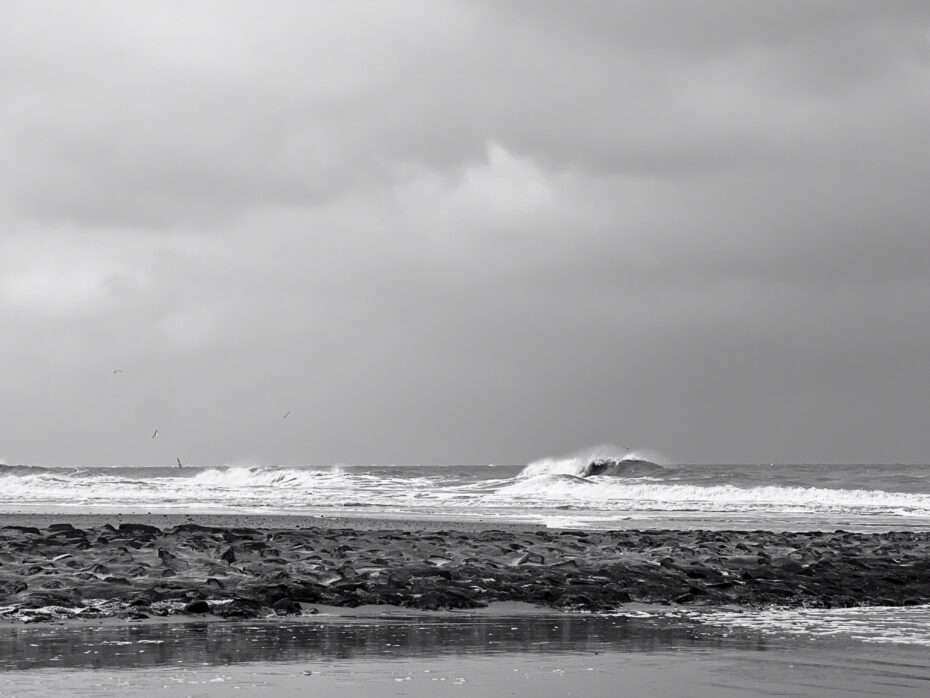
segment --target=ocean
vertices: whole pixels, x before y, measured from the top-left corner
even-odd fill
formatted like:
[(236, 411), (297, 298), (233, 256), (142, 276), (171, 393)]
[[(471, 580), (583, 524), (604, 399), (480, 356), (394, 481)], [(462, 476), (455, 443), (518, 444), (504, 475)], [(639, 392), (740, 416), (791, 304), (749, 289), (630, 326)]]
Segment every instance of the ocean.
[(0, 512), (123, 513), (215, 513), (309, 515), (519, 523), (546, 527), (596, 529), (625, 528), (684, 528), (794, 530), (925, 530), (930, 528), (930, 465), (872, 464), (664, 464), (643, 460), (636, 454), (620, 454), (621, 466), (611, 474), (582, 476), (592, 458), (604, 455), (596, 451), (565, 458), (549, 458), (523, 465), (274, 465), (234, 464), (175, 467), (49, 467), (0, 465)]

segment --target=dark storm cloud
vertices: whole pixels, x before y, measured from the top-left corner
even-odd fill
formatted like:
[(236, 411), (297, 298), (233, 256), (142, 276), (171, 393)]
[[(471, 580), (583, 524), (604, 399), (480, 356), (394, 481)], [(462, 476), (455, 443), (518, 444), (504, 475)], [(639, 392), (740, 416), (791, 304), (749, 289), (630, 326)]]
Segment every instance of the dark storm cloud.
[[(0, 217), (0, 317), (8, 340), (0, 348), (3, 366), (0, 455), (33, 461), (172, 462), (178, 449), (191, 461), (517, 461), (606, 441), (633, 442), (684, 460), (926, 460), (930, 442), (912, 415), (926, 413), (930, 244), (926, 240), (930, 94), (930, 9), (918, 2), (353, 3), (327, 7), (295, 3), (161, 3), (141, 6), (113, 2), (84, 7), (7, 2), (0, 27)], [(147, 439), (157, 422), (162, 439)]]

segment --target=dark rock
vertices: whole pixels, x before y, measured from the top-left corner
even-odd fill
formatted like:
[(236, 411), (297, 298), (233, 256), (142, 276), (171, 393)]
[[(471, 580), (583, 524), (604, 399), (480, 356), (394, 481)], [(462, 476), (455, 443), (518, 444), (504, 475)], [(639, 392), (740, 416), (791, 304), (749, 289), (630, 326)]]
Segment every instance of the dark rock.
[(83, 606), (74, 596), (54, 591), (34, 591), (27, 594), (22, 599), (21, 605), (26, 608), (39, 608), (49, 606), (74, 607)]
[(140, 606), (149, 605), (152, 603), (163, 600), (165, 597), (164, 593), (152, 588), (148, 588), (135, 593), (128, 600), (129, 605)]
[(211, 609), (209, 604), (203, 600), (195, 600), (185, 605), (183, 609), (184, 613), (197, 614), (209, 613)]
[(3, 526), (0, 530), (14, 530), (24, 534), (39, 536), (41, 533), (39, 529), (34, 527), (23, 526), (15, 525), (6, 525), (8, 526)]
[[(245, 619), (273, 612), (292, 613), (300, 603), (346, 606), (387, 603), (426, 609), (471, 608), (496, 600), (521, 600), (567, 610), (604, 611), (629, 602), (840, 607), (876, 603), (899, 605), (930, 602), (930, 533), (835, 534), (710, 531), (533, 532), (489, 530), (476, 533), (307, 529), (303, 531), (208, 528), (191, 524), (156, 539), (152, 529), (131, 526), (90, 528), (86, 531), (60, 526), (43, 533), (0, 528), (0, 603), (36, 608), (44, 604), (74, 608), (78, 598), (108, 599), (122, 604), (123, 611), (153, 613), (149, 605), (158, 599), (205, 603), (216, 616)], [(158, 567), (151, 567), (157, 551)]]
[(321, 585), (311, 582), (299, 581), (290, 585), (289, 590), (290, 597), (296, 601), (307, 603), (322, 603), (322, 599), (326, 588)]
[(427, 610), (476, 608), (483, 607), (488, 604), (476, 596), (475, 591), (458, 587), (438, 587), (410, 597), (400, 605)]
[(57, 531), (70, 530), (74, 529), (73, 525), (69, 523), (55, 523), (48, 526), (46, 530), (53, 531)]
[(805, 571), (805, 567), (797, 561), (786, 558), (777, 558), (771, 560), (771, 564), (778, 568), (781, 573), (791, 575), (801, 574)]
[(42, 622), (47, 622), (53, 620), (53, 616), (49, 614), (43, 614), (39, 613), (24, 618), (24, 624), (30, 624)]
[(241, 598), (235, 598), (227, 603), (218, 603), (213, 606), (212, 611), (213, 615), (224, 618), (231, 619), (240, 619), (255, 618), (262, 615), (262, 605), (253, 599)]
[(158, 528), (154, 526), (140, 523), (123, 523), (119, 525), (118, 530), (120, 533), (124, 533), (132, 535), (138, 535), (157, 536), (162, 534), (162, 531)]
[(282, 598), (272, 604), (272, 608), (277, 615), (302, 615), (302, 610), (299, 603), (289, 598)]
[(18, 594), (28, 589), (26, 582), (15, 580), (17, 581), (4, 582), (0, 582), (0, 595), (11, 595)]
[(223, 533), (224, 529), (216, 527), (203, 526), (198, 524), (189, 523), (179, 525), (170, 530), (169, 533), (175, 534), (182, 533), (206, 533), (219, 535)]
[(283, 598), (298, 600), (304, 600), (294, 597), (293, 592), (298, 588), (283, 584), (271, 584), (265, 583), (260, 582), (250, 582), (240, 583), (237, 589), (237, 593), (244, 597), (250, 598), (267, 606), (271, 606), (277, 601)]

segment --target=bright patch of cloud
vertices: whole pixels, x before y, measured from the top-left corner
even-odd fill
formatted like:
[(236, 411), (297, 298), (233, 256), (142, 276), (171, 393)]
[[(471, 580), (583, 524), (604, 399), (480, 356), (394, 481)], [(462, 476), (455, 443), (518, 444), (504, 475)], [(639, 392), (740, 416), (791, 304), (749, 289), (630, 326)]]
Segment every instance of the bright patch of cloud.
[(145, 281), (145, 273), (130, 245), (89, 245), (77, 235), (38, 234), (13, 236), (0, 241), (0, 307), (17, 312), (53, 315), (103, 309), (109, 303), (118, 302), (121, 293)]

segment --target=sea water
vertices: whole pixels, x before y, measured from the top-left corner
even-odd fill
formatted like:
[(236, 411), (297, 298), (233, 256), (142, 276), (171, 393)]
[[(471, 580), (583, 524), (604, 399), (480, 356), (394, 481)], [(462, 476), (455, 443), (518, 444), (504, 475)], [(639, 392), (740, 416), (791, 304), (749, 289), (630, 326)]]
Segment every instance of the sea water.
[(177, 467), (49, 467), (0, 465), (0, 512), (125, 513), (213, 513), (378, 516), (522, 523), (543, 526), (582, 528), (701, 528), (821, 530), (930, 530), (930, 466), (891, 464), (653, 464), (625, 453), (631, 466), (609, 475), (582, 476), (590, 455), (511, 465), (282, 465), (230, 464)]

